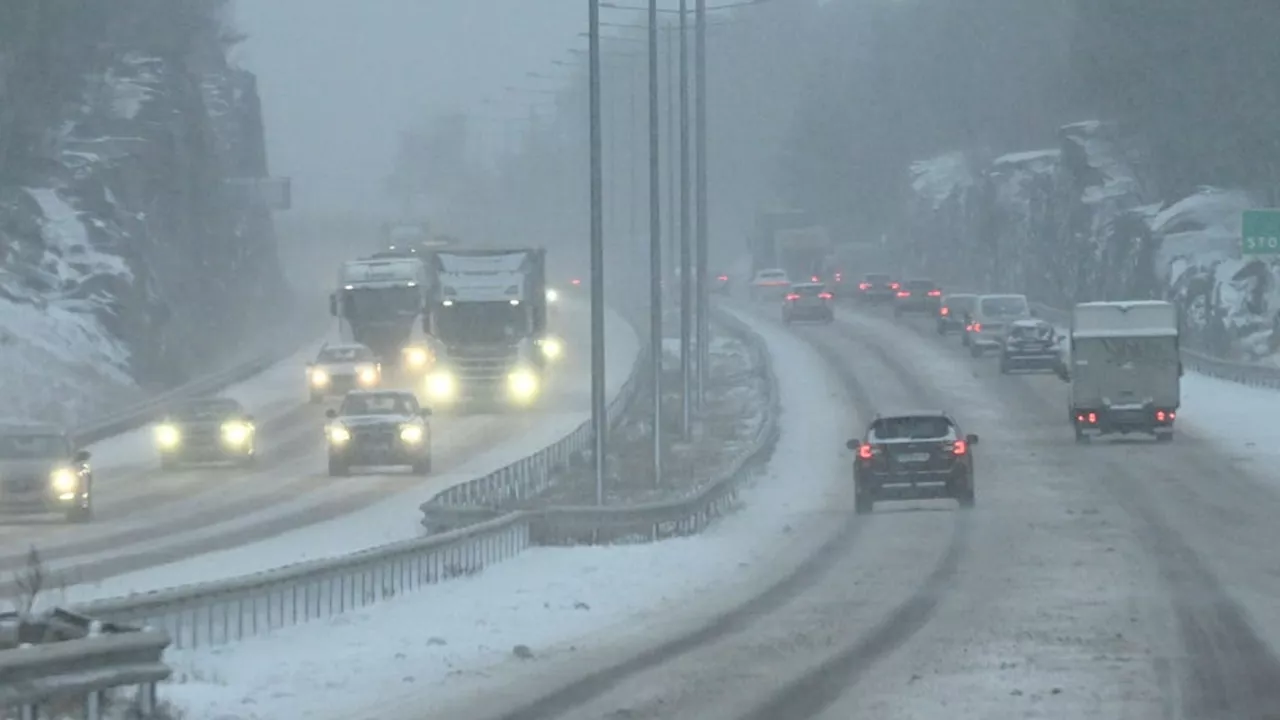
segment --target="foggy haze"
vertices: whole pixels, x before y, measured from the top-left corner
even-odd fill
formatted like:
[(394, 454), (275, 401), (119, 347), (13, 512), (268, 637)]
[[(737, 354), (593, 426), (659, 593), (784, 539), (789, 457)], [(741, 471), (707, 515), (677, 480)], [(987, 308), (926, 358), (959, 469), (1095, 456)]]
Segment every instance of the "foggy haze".
[[(240, 50), (238, 61), (258, 75), (263, 102), (271, 173), (292, 176), (297, 208), (355, 209), (380, 201), (399, 133), (433, 114), (461, 111), (492, 116), (492, 122), (476, 122), (487, 132), (501, 131), (500, 117), (525, 115), (531, 95), (503, 91), (506, 86), (535, 87), (525, 73), (546, 67), (570, 47), (585, 47), (585, 40), (576, 36), (586, 25), (585, 2), (566, 2), (419, 0), (243, 0), (235, 7), (240, 27), (249, 37)], [(494, 105), (481, 106), (491, 96)]]

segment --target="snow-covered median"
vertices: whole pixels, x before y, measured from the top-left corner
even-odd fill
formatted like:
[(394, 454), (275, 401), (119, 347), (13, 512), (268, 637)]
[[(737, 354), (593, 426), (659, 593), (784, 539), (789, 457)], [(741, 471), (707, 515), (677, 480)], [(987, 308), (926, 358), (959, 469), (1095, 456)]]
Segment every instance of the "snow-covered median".
[(647, 545), (577, 548), (536, 548), (476, 576), (439, 585), (371, 609), (278, 632), (272, 636), (210, 649), (169, 653), (175, 679), (162, 688), (163, 695), (187, 710), (189, 720), (261, 720), (281, 718), (421, 717), (427, 704), (440, 717), (462, 717), (470, 703), (497, 693), (535, 692), (548, 676), (586, 671), (590, 650), (660, 641), (663, 637), (728, 609), (765, 587), (820, 544), (842, 519), (831, 510), (848, 474), (841, 448), (849, 428), (833, 420), (849, 414), (841, 385), (813, 350), (778, 329), (761, 326), (780, 378), (782, 435), (766, 473), (742, 495), (745, 506), (700, 536)]

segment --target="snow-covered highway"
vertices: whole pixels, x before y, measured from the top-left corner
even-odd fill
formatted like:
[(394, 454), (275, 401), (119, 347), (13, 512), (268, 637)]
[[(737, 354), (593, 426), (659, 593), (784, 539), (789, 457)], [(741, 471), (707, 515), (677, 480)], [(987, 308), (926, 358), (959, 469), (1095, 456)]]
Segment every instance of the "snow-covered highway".
[[(548, 444), (553, 430), (565, 435), (584, 420), (589, 403), (584, 378), (586, 322), (583, 307), (566, 306), (564, 333), (569, 348), (564, 365), (548, 385), (545, 403), (537, 412), (443, 417), (433, 420), (436, 459), (433, 476), (426, 479), (397, 474), (371, 474), (331, 479), (324, 470), (323, 407), (307, 403), (302, 365), (313, 356), (318, 342), (253, 379), (228, 389), (225, 394), (241, 400), (255, 414), (261, 433), (260, 461), (251, 469), (196, 468), (161, 474), (155, 459), (149, 427), (90, 446), (95, 472), (95, 523), (73, 527), (54, 522), (16, 520), (0, 526), (0, 572), (21, 564), (29, 546), (37, 547), (59, 585), (76, 585), (271, 538), (287, 531), (343, 516), (393, 496), (416, 493), (418, 502), (454, 483), (470, 479), (462, 470), (486, 472), (531, 452), (525, 435)], [(610, 356), (614, 388), (624, 381), (638, 346), (630, 329), (616, 314), (609, 324), (621, 351)], [(127, 585), (113, 584), (111, 591), (141, 591), (172, 585), (173, 575), (132, 575)], [(401, 535), (416, 532), (416, 503), (404, 498), (403, 522), (397, 526)], [(262, 553), (256, 563), (219, 564), (223, 576), (264, 570)], [(342, 546), (329, 547), (331, 553), (356, 551), (369, 545), (348, 537)], [(288, 560), (278, 552), (269, 556), (274, 565), (305, 559), (305, 553)], [(103, 587), (92, 593), (75, 592), (75, 599), (106, 594)], [(477, 468), (475, 461), (486, 456), (492, 467)]]

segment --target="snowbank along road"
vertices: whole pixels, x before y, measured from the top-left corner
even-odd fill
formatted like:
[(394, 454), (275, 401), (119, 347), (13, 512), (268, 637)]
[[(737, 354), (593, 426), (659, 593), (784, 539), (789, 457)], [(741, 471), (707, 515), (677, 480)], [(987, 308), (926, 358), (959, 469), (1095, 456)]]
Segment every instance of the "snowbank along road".
[[(315, 355), (319, 342), (252, 380), (229, 389), (224, 394), (241, 399), (255, 416), (259, 427), (259, 462), (250, 469), (196, 468), (160, 473), (153, 449), (150, 427), (92, 445), (95, 480), (95, 523), (72, 527), (55, 521), (15, 519), (0, 527), (0, 573), (19, 567), (29, 546), (36, 546), (54, 573), (53, 584), (81, 583), (258, 540), (353, 511), (396, 492), (422, 486), (425, 497), (444, 488), (440, 479), (456, 482), (463, 479), (449, 472), (502, 440), (532, 432), (561, 415), (581, 416), (588, 403), (584, 381), (586, 357), (586, 311), (579, 305), (567, 303), (562, 323), (568, 353), (549, 381), (538, 411), (460, 416), (445, 415), (433, 419), (434, 476), (424, 479), (401, 474), (357, 474), (347, 478), (330, 478), (326, 472), (323, 428), (325, 406), (308, 404), (303, 364)], [(416, 522), (416, 506), (406, 507), (406, 522)]]
[(850, 505), (848, 527), (779, 585), (734, 612), (662, 646), (650, 647), (495, 718), (748, 718), (755, 720), (818, 718), (1270, 718), (1280, 709), (1280, 666), (1272, 650), (1280, 636), (1280, 582), (1264, 551), (1280, 542), (1280, 498), (1266, 480), (1235, 471), (1231, 456), (1187, 426), (1172, 445), (1137, 442), (1076, 446), (1063, 412), (1062, 387), (1053, 376), (1000, 376), (993, 363), (971, 360), (923, 323), (895, 322), (881, 314), (842, 311), (833, 326), (795, 329), (843, 371), (862, 418), (875, 411), (941, 407), (982, 438), (977, 451), (977, 508), (960, 512), (951, 500), (880, 504), (873, 515), (855, 518)]

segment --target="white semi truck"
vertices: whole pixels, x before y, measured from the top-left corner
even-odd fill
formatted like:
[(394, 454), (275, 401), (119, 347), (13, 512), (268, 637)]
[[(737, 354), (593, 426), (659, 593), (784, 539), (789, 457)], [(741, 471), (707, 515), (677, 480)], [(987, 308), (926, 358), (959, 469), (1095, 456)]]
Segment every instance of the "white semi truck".
[(427, 400), (437, 407), (479, 403), (506, 406), (528, 406), (542, 394), (545, 364), (558, 358), (564, 351), (561, 341), (548, 335), (547, 320), (548, 297), (545, 278), (545, 250), (538, 248), (451, 250), (434, 252), (432, 259), (434, 294), (429, 312), (424, 318), (424, 328), (435, 344), (436, 367), (426, 377)]
[(1175, 418), (1180, 405), (1180, 385), (1182, 366), (1180, 359), (1178, 314), (1174, 305), (1161, 301), (1123, 301), (1078, 303), (1072, 313), (1067, 359), (1059, 375), (1070, 384), (1069, 411), (1077, 442), (1086, 442), (1098, 435), (1141, 433), (1154, 435), (1157, 441), (1166, 442), (1172, 440)]

